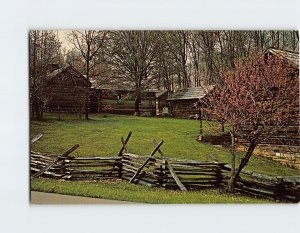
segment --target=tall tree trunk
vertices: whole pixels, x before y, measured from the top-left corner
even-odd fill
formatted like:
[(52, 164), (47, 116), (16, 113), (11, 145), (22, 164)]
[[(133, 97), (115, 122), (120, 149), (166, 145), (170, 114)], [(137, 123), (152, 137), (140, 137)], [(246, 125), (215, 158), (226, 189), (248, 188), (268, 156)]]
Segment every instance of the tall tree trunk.
[(242, 160), (238, 168), (231, 177), (228, 184), (229, 190), (234, 190), (236, 185), (236, 182), (243, 168), (247, 165), (250, 158), (251, 157), (256, 146), (256, 144), (251, 142), (249, 146), (248, 147), (246, 154)]
[(141, 100), (141, 96), (140, 89), (141, 88), (137, 87), (135, 93), (135, 111), (134, 115), (139, 116), (140, 116), (140, 110), (139, 105)]
[[(89, 118), (89, 96), (88, 91), (86, 91), (85, 96), (85, 119), (88, 120)], [(86, 73), (87, 79), (89, 82), (90, 68), (90, 60), (88, 59), (86, 59)], [(86, 56), (90, 56), (89, 53), (90, 53), (89, 46), (88, 47), (88, 51), (87, 53), (88, 55)]]
[(233, 192), (234, 190), (234, 186), (235, 182), (234, 178), (235, 172), (235, 163), (236, 159), (235, 148), (235, 135), (233, 130), (231, 133), (230, 131), (231, 141), (231, 152), (230, 150), (232, 158), (231, 163), (231, 174), (230, 179), (228, 183), (228, 191)]
[(89, 95), (87, 91), (85, 94), (85, 119), (88, 120), (89, 118)]
[(36, 104), (37, 100), (36, 99), (36, 67), (36, 62), (37, 56), (36, 58), (36, 53), (37, 41), (36, 43), (37, 38), (36, 31), (34, 31), (34, 35), (33, 52), (33, 68), (32, 72), (33, 78), (31, 94), (32, 92), (31, 100), (32, 98), (32, 106), (31, 104), (32, 110), (32, 118), (35, 118)]
[(200, 130), (199, 134), (200, 132), (199, 140), (202, 140), (203, 136), (203, 128), (202, 115), (201, 107), (202, 107), (200, 104), (199, 109), (199, 124)]

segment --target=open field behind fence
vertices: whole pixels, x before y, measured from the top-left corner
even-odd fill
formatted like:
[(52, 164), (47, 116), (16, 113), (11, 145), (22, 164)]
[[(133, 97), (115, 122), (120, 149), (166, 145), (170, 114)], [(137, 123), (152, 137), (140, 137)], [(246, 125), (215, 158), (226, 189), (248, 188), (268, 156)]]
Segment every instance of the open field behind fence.
[[(30, 161), (30, 168), (32, 177), (42, 176), (56, 179), (73, 180), (90, 180), (113, 179), (124, 179), (130, 182), (153, 187), (160, 187), (166, 189), (179, 189), (183, 191), (196, 190), (211, 188), (226, 188), (230, 173), (230, 168), (226, 163), (214, 162), (203, 162), (192, 160), (174, 159), (166, 158), (162, 156), (153, 158), (154, 153), (148, 157), (126, 152), (126, 144), (124, 144), (118, 156), (106, 157), (71, 157), (66, 155), (43, 154), (35, 152), (31, 152)], [(299, 202), (300, 198), (300, 177), (272, 177), (246, 171), (243, 171), (237, 183), (237, 191), (248, 195), (262, 197), (274, 200), (289, 202)]]

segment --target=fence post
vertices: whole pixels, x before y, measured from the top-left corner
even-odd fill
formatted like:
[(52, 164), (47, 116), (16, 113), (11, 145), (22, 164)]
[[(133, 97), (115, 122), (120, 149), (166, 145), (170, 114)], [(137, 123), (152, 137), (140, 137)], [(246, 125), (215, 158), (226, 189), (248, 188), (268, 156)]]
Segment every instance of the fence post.
[[(126, 146), (132, 134), (132, 132), (130, 131), (125, 141), (123, 137), (121, 137), (122, 147), (119, 152), (117, 157), (119, 157), (115, 160), (116, 164), (118, 160), (119, 162), (118, 166), (117, 164), (118, 170), (119, 171), (118, 174), (119, 178), (122, 178), (123, 162), (122, 164), (123, 158), (123, 153), (124, 149), (126, 154), (127, 153), (127, 149)], [(114, 164), (113, 169), (117, 166), (115, 165)]]
[(123, 164), (123, 152), (116, 160), (116, 162), (119, 162), (118, 169), (118, 173), (120, 180), (122, 178)]
[[(70, 172), (70, 170), (71, 160), (74, 158), (70, 157), (68, 158), (64, 158), (63, 163), (63, 170), (65, 177), (66, 175), (65, 179), (71, 179)], [(70, 176), (67, 176), (68, 175)]]
[(284, 199), (284, 185), (283, 178), (280, 176), (278, 176), (276, 177), (277, 181), (276, 187), (274, 192), (275, 196), (274, 197), (275, 201), (280, 201)]
[(60, 162), (60, 172), (62, 175), (63, 176), (67, 175), (66, 174), (65, 159), (66, 158), (62, 158)]
[(165, 164), (165, 160), (161, 159), (160, 159), (156, 161), (160, 161), (159, 169), (158, 180), (158, 185), (159, 187), (163, 187), (164, 179), (164, 165), (162, 164)]
[(167, 189), (167, 184), (168, 180), (167, 175), (168, 177), (167, 173), (168, 169), (167, 165), (167, 161), (165, 158), (163, 161), (164, 166), (163, 164), (161, 167), (161, 187), (164, 187), (162, 188)]
[(216, 176), (216, 180), (215, 187), (217, 188), (221, 188), (223, 179), (222, 174), (221, 166), (218, 164), (217, 165)]

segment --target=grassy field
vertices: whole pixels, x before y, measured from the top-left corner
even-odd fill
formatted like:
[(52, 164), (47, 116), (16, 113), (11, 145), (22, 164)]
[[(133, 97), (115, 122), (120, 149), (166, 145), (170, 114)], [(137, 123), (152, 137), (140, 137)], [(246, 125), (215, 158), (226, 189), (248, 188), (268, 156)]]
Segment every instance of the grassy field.
[(78, 181), (74, 182), (58, 181), (41, 178), (32, 180), (31, 189), (37, 191), (57, 193), (98, 198), (102, 198), (116, 200), (120, 200), (141, 203), (164, 204), (189, 204), (202, 203), (206, 204), (211, 203), (271, 203), (270, 201), (237, 195), (222, 193), (217, 190), (206, 190), (194, 192), (168, 191), (158, 188), (151, 188), (139, 185), (130, 184), (124, 181), (112, 181), (90, 182), (80, 182)]
[[(113, 115), (91, 115), (88, 121), (79, 119), (73, 115), (62, 115), (61, 120), (57, 120), (57, 115), (46, 115), (45, 121), (31, 121), (31, 137), (41, 132), (45, 136), (33, 145), (32, 150), (40, 152), (62, 153), (75, 144), (79, 142), (80, 146), (72, 155), (77, 156), (108, 156), (117, 154), (121, 146), (121, 136), (126, 137), (129, 131), (134, 132), (128, 144), (128, 150), (133, 153), (144, 155), (149, 155), (153, 149), (152, 139), (156, 139), (156, 141), (164, 140), (165, 142), (161, 148), (166, 156), (170, 157), (208, 161), (212, 161), (211, 153), (221, 161), (230, 162), (230, 155), (228, 150), (222, 147), (199, 143), (197, 139), (199, 131), (199, 122), (195, 120), (186, 120), (166, 118), (153, 118)], [(221, 193), (217, 190), (209, 190), (185, 193), (178, 191), (168, 191), (156, 188), (150, 188), (139, 185), (131, 184), (124, 181), (103, 181), (95, 183), (91, 182), (71, 182), (43, 179), (34, 179), (31, 183), (31, 189), (37, 191), (51, 192), (74, 195), (104, 198), (136, 202), (151, 203), (265, 203), (270, 201), (242, 196), (238, 196)], [(300, 171), (284, 166), (275, 163), (266, 159), (258, 157), (252, 157), (246, 170), (250, 170), (268, 175), (275, 176), (279, 175), (284, 176), (300, 175)], [(209, 124), (204, 122), (204, 132), (209, 134)]]
[[(130, 116), (110, 115), (91, 115), (88, 121), (77, 119), (76, 116), (68, 115), (61, 116), (62, 120), (58, 121), (56, 115), (46, 115), (46, 120), (41, 122), (35, 121), (31, 121), (31, 137), (40, 132), (45, 136), (32, 146), (32, 150), (41, 152), (62, 153), (75, 144), (79, 142), (80, 146), (72, 155), (77, 156), (105, 156), (116, 155), (121, 147), (120, 137), (126, 137), (129, 131), (134, 132), (128, 144), (128, 152), (144, 155), (149, 155), (153, 149), (152, 139), (156, 139), (156, 141), (164, 140), (165, 141), (161, 148), (165, 155), (168, 157), (191, 159), (203, 161), (211, 161), (211, 153), (222, 162), (230, 162), (230, 156), (229, 151), (223, 147), (200, 143), (196, 140), (199, 133), (199, 122), (195, 120), (189, 120), (165, 118), (151, 118)], [(300, 170), (296, 170), (288, 167), (280, 165), (264, 158), (253, 156), (245, 169), (273, 176), (281, 175), (286, 176), (300, 175)], [(204, 132), (209, 134), (209, 124), (204, 122)]]

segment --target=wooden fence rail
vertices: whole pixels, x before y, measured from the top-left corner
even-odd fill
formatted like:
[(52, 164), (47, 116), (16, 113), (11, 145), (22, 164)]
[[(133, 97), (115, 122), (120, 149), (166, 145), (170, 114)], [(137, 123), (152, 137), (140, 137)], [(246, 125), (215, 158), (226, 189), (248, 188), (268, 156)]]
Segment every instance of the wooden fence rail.
[[(151, 187), (161, 187), (166, 189), (195, 190), (210, 188), (225, 188), (229, 178), (230, 168), (226, 163), (212, 162), (204, 162), (164, 158), (151, 158), (129, 153), (124, 153), (121, 157), (117, 156), (107, 157), (89, 157), (77, 158), (71, 157), (63, 159), (44, 172), (41, 176), (55, 179), (76, 180), (122, 179), (130, 181), (134, 175), (148, 158), (150, 160), (140, 172), (138, 178), (135, 179), (134, 183), (145, 185)], [(300, 177), (272, 177), (246, 171), (243, 171), (237, 183), (236, 190), (241, 193), (253, 196), (262, 197), (270, 199), (291, 202), (299, 202), (300, 198)], [(57, 155), (43, 154), (35, 152), (31, 152), (30, 168), (33, 175), (46, 167), (57, 158)], [(178, 185), (178, 180), (182, 185)], [(173, 178), (175, 173), (176, 179)]]
[[(150, 187), (160, 187), (166, 189), (178, 189), (184, 191), (212, 188), (218, 188), (222, 189), (226, 188), (230, 175), (231, 168), (226, 163), (216, 162), (203, 162), (199, 161), (169, 158), (165, 157), (160, 148), (163, 142), (158, 144), (154, 141), (155, 150), (148, 156), (144, 156), (128, 153), (126, 147), (132, 132), (130, 132), (125, 141), (122, 139), (122, 147), (117, 156), (105, 157), (71, 157), (69, 154), (76, 149), (79, 145), (74, 146), (62, 155), (46, 154), (31, 151), (30, 160), (30, 170), (32, 178), (40, 176), (57, 179), (72, 180), (90, 180), (113, 179), (122, 179), (139, 184), (146, 185)], [(294, 177), (272, 177), (248, 171), (242, 171), (240, 176), (237, 181), (236, 190), (241, 193), (253, 196), (288, 202), (300, 202), (300, 176)], [(160, 157), (153, 157), (156, 151), (160, 152)], [(31, 141), (34, 143), (42, 136), (40, 135)]]

